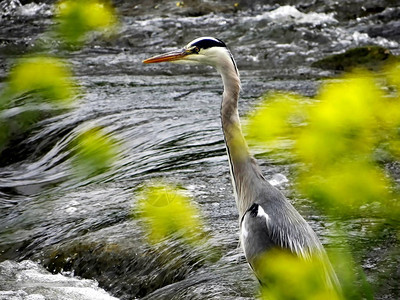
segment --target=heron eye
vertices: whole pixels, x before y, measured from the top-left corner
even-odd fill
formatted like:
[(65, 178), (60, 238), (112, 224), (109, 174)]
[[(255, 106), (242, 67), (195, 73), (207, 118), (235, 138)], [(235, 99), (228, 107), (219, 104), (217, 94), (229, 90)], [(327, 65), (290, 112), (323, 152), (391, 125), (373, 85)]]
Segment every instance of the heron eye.
[(198, 52), (199, 54), (200, 49), (196, 46), (194, 46), (192, 50), (192, 52), (197, 54)]

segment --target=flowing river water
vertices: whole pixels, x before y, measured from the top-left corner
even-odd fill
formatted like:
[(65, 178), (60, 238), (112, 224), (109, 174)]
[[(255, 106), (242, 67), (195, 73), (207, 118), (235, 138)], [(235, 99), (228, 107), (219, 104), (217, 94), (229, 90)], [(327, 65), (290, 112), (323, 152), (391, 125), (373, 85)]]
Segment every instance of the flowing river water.
[[(181, 13), (174, 3), (153, 5), (148, 11), (145, 2), (118, 2), (120, 26), (116, 35), (106, 41), (95, 36), (84, 49), (65, 54), (72, 66), (81, 94), (74, 109), (39, 122), (29, 136), (15, 143), (12, 150), (2, 154), (0, 170), (0, 299), (253, 299), (257, 294), (257, 283), (238, 245), (238, 221), (219, 116), (222, 82), (215, 70), (206, 67), (175, 65), (142, 65), (143, 59), (184, 45), (196, 37), (213, 36), (226, 41), (236, 59), (242, 82), (240, 111), (243, 115), (254, 107), (265, 92), (271, 90), (284, 90), (310, 96), (315, 95), (322, 79), (336, 74), (310, 67), (311, 63), (327, 55), (342, 52), (348, 48), (373, 44), (382, 46), (400, 55), (400, 4), (396, 1), (343, 1), (343, 6), (333, 1), (319, 1), (282, 1), (282, 5), (244, 2), (244, 8), (210, 13)], [(136, 205), (135, 190), (153, 178), (162, 178), (183, 187), (191, 196), (200, 210), (210, 234), (209, 247), (217, 250), (210, 254), (206, 248), (182, 249), (173, 241), (166, 241), (158, 246), (151, 246), (144, 239), (140, 219), (131, 218)], [(53, 7), (51, 3), (21, 3), (15, 0), (0, 1), (0, 74), (2, 87), (13, 60), (28, 52), (32, 44), (49, 42), (46, 32), (52, 23)], [(101, 126), (122, 142), (120, 159), (114, 169), (89, 180), (78, 180), (70, 176), (73, 155), (67, 144), (82, 127)], [(327, 247), (333, 234), (332, 221), (316, 213), (308, 201), (291, 197), (294, 206), (302, 213)], [(264, 174), (290, 197), (290, 166), (265, 158), (259, 160)], [(362, 262), (370, 281), (376, 279), (380, 253), (386, 250), (384, 241), (382, 247), (372, 249)], [(399, 294), (398, 277), (387, 280), (378, 290), (376, 299), (395, 299)], [(356, 219), (344, 225), (350, 235), (357, 236), (371, 220)]]

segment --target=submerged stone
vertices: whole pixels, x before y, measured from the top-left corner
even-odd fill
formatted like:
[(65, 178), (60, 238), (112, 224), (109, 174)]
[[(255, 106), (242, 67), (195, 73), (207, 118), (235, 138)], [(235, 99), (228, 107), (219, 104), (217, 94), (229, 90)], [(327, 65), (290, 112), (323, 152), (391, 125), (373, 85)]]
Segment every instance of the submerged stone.
[(399, 60), (398, 56), (393, 55), (389, 50), (383, 47), (377, 46), (365, 46), (350, 49), (340, 54), (336, 54), (328, 56), (313, 63), (310, 65), (313, 67), (324, 69), (340, 71), (349, 71), (355, 68), (366, 68), (370, 70), (379, 70), (385, 65), (389, 63), (393, 63)]

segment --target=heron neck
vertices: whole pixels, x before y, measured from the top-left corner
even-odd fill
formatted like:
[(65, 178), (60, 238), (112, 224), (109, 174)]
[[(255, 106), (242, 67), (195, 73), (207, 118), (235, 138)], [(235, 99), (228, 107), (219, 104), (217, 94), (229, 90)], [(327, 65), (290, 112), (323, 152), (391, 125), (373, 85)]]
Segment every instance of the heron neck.
[(238, 101), (240, 89), (240, 80), (236, 72), (229, 72), (222, 75), (224, 86), (223, 99), (221, 105), (221, 121), (226, 143), (229, 148), (231, 157), (234, 162), (248, 156), (248, 148), (242, 133), (238, 109)]
[(246, 195), (247, 191), (242, 188), (246, 186), (246, 181), (251, 179), (253, 173), (251, 172), (252, 166), (252, 159), (249, 153), (247, 144), (242, 133), (238, 109), (238, 101), (240, 89), (240, 79), (234, 68), (221, 72), (224, 85), (223, 99), (221, 105), (221, 121), (229, 160), (231, 176), (234, 189), (236, 202), (239, 212), (239, 218), (241, 218), (252, 202), (252, 195)]

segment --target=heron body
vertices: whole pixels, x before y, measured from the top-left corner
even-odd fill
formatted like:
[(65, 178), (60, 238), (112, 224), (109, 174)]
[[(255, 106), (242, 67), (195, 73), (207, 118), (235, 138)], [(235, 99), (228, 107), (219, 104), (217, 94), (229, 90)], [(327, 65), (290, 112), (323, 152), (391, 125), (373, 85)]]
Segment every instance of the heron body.
[[(203, 64), (213, 66), (221, 75), (224, 87), (223, 98), (221, 104), (221, 120), (229, 161), (230, 170), (240, 222), (240, 240), (247, 260), (261, 282), (255, 262), (261, 255), (272, 249), (285, 249), (298, 256), (305, 259), (315, 255), (325, 258), (326, 256), (324, 249), (317, 236), (309, 225), (279, 190), (272, 186), (263, 176), (254, 158), (250, 155), (247, 144), (242, 133), (238, 110), (238, 103), (240, 88), (240, 79), (238, 69), (231, 53), (223, 41), (210, 37), (203, 37), (194, 40), (182, 49), (163, 54), (144, 60), (144, 63), (155, 63), (167, 61), (174, 62)], [(327, 282), (333, 286), (337, 284), (337, 278), (327, 261)]]

